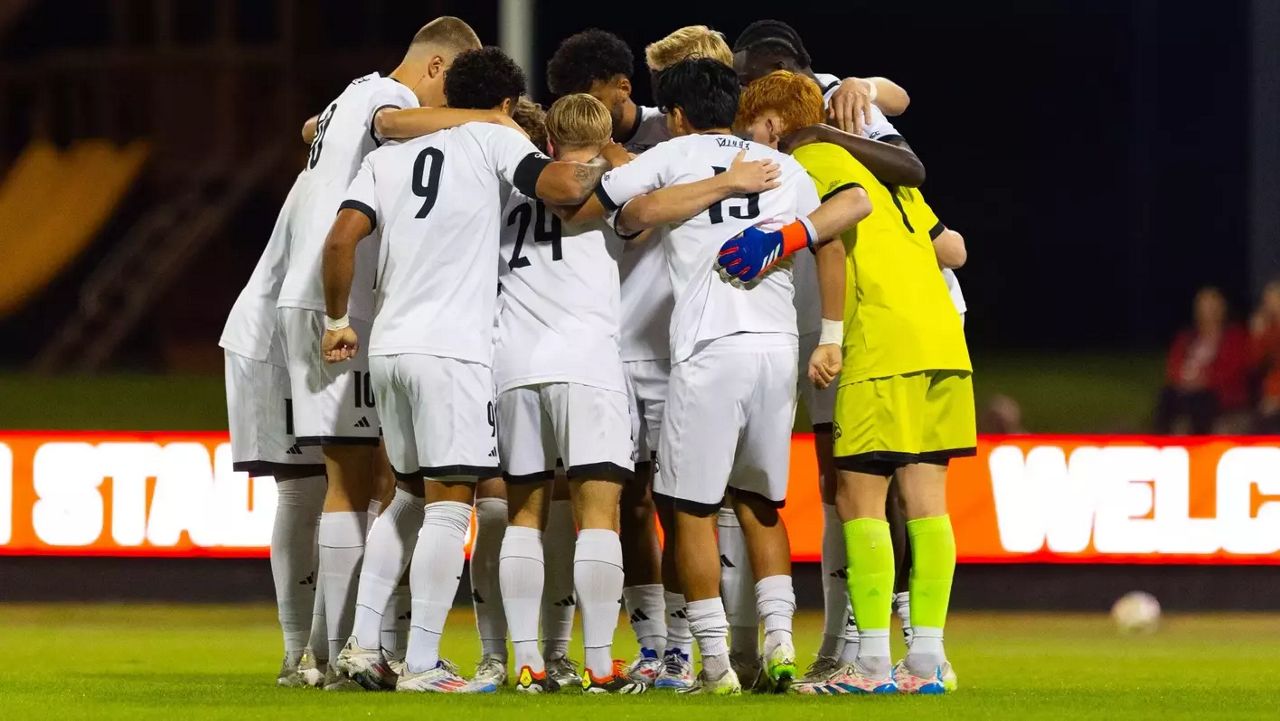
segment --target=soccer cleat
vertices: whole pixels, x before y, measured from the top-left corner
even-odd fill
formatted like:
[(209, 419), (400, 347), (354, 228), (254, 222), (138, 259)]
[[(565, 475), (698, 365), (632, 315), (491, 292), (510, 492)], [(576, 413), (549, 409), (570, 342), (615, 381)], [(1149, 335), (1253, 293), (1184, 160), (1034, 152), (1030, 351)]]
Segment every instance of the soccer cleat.
[(898, 687), (891, 672), (888, 677), (880, 678), (860, 673), (855, 664), (850, 664), (826, 682), (807, 684), (798, 684), (795, 688), (798, 693), (809, 695), (845, 695), (890, 694), (897, 693)]
[(576, 688), (582, 684), (583, 679), (577, 670), (577, 664), (565, 655), (545, 659), (545, 670), (548, 677), (554, 680), (560, 688)]
[(812, 662), (801, 679), (799, 683), (808, 684), (820, 683), (828, 681), (840, 672), (843, 667), (839, 658), (819, 655)]
[(297, 672), (304, 685), (313, 688), (318, 688), (322, 686), (327, 672), (327, 665), (317, 661), (313, 651), (305, 647), (297, 665)]
[(543, 672), (534, 672), (527, 666), (523, 666), (518, 674), (515, 688), (516, 692), (533, 694), (552, 693), (560, 691), (560, 684), (544, 670)]
[(333, 664), (329, 664), (326, 670), (323, 682), (321, 688), (326, 691), (336, 691), (340, 692), (353, 691), (360, 691), (364, 690), (362, 686), (352, 679), (337, 672), (336, 668)]
[(760, 656), (753, 654), (739, 654), (730, 652), (730, 667), (733, 669), (744, 689), (756, 693), (768, 693), (772, 690), (768, 677), (764, 672)]
[(653, 686), (663, 667), (663, 663), (654, 649), (642, 648), (639, 655), (633, 660), (627, 670), (627, 675), (635, 682), (642, 683), (646, 686)]
[(294, 688), (305, 687), (307, 684), (299, 672), (299, 665), (297, 660), (291, 660), (288, 653), (282, 660), (281, 666), (277, 674), (276, 685), (283, 688)]
[(507, 672), (505, 660), (494, 657), (485, 657), (480, 661), (472, 678), (467, 685), (466, 693), (490, 693), (495, 692), (507, 683)]
[(462, 693), (466, 692), (467, 681), (457, 673), (457, 668), (451, 662), (441, 659), (436, 666), (423, 672), (417, 673), (411, 672), (406, 668), (404, 674), (400, 676), (395, 688), (399, 692), (442, 693)]
[[(918, 676), (912, 673), (904, 660), (898, 663), (893, 670), (893, 678), (897, 686), (899, 693), (907, 694), (940, 695), (953, 690), (957, 687), (956, 677), (948, 661), (935, 668), (932, 675), (926, 677)], [(947, 675), (950, 675), (951, 687), (947, 687)]]
[(689, 656), (677, 649), (671, 648), (664, 655), (662, 669), (654, 683), (654, 687), (660, 689), (672, 689), (678, 691), (684, 691), (690, 689), (695, 683), (692, 663)]
[(738, 695), (742, 694), (742, 687), (736, 673), (730, 668), (717, 678), (713, 679), (708, 678), (705, 670), (699, 673), (695, 682), (687, 688), (678, 690), (679, 694), (698, 695), (716, 695), (721, 696)]
[(617, 658), (613, 663), (610, 675), (604, 678), (597, 678), (586, 668), (581, 685), (583, 692), (589, 694), (640, 694), (647, 690), (647, 685), (642, 682), (637, 682), (629, 677), (626, 662)]
[(771, 690), (775, 693), (785, 693), (791, 686), (797, 675), (797, 669), (795, 659), (795, 652), (793, 646), (789, 643), (781, 643), (772, 650), (765, 662), (766, 673), (771, 686)]
[(366, 649), (359, 646), (356, 639), (353, 635), (344, 646), (333, 664), (338, 673), (351, 679), (368, 691), (395, 690), (397, 682), (397, 676), (390, 667), (383, 655), (381, 649)]
[(958, 678), (952, 666), (949, 662), (944, 662), (941, 674), (944, 690), (948, 693), (955, 692), (958, 688)]

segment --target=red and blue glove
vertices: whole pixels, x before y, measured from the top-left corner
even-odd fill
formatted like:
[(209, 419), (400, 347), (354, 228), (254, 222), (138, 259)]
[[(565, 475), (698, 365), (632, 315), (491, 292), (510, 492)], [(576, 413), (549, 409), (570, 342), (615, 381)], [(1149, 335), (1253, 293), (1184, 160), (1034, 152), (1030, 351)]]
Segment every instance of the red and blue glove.
[(809, 220), (803, 217), (774, 231), (766, 231), (757, 226), (750, 227), (724, 243), (719, 252), (718, 265), (726, 273), (745, 283), (755, 280), (785, 258), (802, 249), (812, 249), (815, 233)]

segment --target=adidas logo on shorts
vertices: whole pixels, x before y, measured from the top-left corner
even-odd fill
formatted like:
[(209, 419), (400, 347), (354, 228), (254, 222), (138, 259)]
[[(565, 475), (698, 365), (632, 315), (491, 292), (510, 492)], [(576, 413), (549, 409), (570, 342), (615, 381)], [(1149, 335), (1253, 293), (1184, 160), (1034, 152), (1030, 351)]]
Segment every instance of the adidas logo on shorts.
[(357, 428), (366, 428), (371, 427), (371, 424), (365, 416), (363, 416), (353, 425)]

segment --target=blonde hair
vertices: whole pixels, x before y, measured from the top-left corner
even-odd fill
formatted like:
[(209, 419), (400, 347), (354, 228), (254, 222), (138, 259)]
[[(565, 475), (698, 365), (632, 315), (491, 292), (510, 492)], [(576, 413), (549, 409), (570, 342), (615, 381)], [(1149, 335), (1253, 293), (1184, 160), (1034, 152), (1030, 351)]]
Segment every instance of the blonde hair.
[(559, 149), (572, 149), (605, 145), (612, 133), (612, 121), (609, 111), (601, 101), (586, 93), (575, 93), (561, 97), (552, 104), (547, 113), (546, 124), (548, 139)]
[(411, 43), (411, 52), (416, 48), (421, 48), (427, 45), (435, 45), (452, 50), (457, 53), (481, 47), (480, 40), (470, 25), (463, 20), (453, 16), (442, 16), (430, 22), (417, 31)]
[(512, 118), (529, 136), (531, 142), (542, 151), (547, 152), (547, 140), (546, 113), (541, 105), (533, 101), (526, 96), (521, 96), (513, 109)]
[(700, 57), (713, 59), (733, 67), (733, 54), (723, 34), (704, 25), (693, 25), (680, 28), (663, 38), (648, 45), (645, 51), (647, 65), (652, 72), (661, 71), (683, 60)]
[(814, 81), (805, 76), (780, 69), (756, 80), (747, 86), (742, 92), (735, 121), (735, 128), (741, 130), (752, 124), (759, 116), (769, 111), (776, 112), (788, 131), (824, 122), (824, 103), (821, 89)]

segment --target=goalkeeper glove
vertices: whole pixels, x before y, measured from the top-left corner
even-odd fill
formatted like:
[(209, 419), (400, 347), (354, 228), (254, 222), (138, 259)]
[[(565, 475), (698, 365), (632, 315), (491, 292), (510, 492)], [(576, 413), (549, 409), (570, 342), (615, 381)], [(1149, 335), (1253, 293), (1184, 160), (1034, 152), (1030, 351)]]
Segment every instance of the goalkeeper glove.
[(750, 227), (724, 243), (719, 253), (718, 264), (723, 271), (743, 282), (750, 282), (758, 278), (783, 259), (802, 249), (812, 249), (816, 233), (808, 219), (802, 217), (775, 231), (766, 231), (756, 226)]

